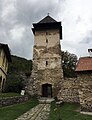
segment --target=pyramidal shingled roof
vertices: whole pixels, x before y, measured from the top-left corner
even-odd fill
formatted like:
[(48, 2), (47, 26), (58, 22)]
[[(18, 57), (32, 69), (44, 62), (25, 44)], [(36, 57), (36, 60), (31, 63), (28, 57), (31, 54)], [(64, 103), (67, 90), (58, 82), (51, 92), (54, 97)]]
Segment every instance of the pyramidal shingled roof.
[(39, 22), (37, 23), (51, 23), (58, 22), (52, 18), (52, 17), (48, 15), (49, 16), (47, 16), (44, 18)]

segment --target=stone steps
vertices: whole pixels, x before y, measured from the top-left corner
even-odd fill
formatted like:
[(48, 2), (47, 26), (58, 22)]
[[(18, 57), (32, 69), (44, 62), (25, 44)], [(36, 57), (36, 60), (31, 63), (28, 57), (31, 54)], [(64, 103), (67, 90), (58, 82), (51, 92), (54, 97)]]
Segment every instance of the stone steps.
[(39, 100), (39, 103), (44, 104), (49, 104), (55, 100), (54, 98), (41, 97)]

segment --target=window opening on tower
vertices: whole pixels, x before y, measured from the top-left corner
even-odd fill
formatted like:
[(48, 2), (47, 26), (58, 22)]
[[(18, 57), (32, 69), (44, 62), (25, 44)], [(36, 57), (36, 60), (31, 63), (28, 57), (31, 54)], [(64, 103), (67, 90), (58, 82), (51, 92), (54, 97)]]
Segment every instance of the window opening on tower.
[(46, 61), (46, 67), (48, 65), (48, 61)]
[(48, 43), (48, 39), (46, 37), (46, 43)]

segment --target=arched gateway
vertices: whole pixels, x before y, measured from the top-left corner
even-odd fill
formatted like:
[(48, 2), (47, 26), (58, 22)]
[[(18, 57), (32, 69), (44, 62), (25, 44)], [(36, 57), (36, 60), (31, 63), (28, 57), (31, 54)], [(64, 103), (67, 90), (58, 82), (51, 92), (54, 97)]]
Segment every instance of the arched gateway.
[[(46, 97), (56, 97), (59, 89), (60, 88), (60, 84), (62, 80), (63, 76), (63, 74), (61, 62), (61, 51), (60, 40), (62, 37), (62, 29), (61, 22), (58, 22), (51, 17), (49, 16), (47, 16), (39, 22), (38, 23), (34, 23), (33, 26), (32, 30), (34, 35), (34, 39), (33, 56), (33, 68), (30, 81), (27, 88), (30, 95), (34, 95)], [(47, 84), (44, 84), (45, 83)], [(51, 84), (48, 84), (49, 83)]]
[(45, 84), (43, 84), (42, 87), (42, 97), (52, 97), (52, 85), (47, 83)]

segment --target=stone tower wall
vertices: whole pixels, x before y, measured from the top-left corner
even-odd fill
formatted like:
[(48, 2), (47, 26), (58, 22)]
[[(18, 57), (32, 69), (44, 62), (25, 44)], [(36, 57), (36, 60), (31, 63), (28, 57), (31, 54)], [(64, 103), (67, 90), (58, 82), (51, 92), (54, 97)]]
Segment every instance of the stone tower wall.
[[(52, 85), (52, 96), (56, 96), (60, 88), (61, 87), (59, 87), (63, 78), (63, 73), (61, 65), (61, 54), (60, 39), (59, 30), (55, 29), (56, 30), (51, 30), (45, 31), (47, 30), (40, 31), (36, 31), (35, 34), (34, 38), (35, 38), (34, 42), (33, 55), (33, 68), (31, 78), (29, 82), (30, 82), (29, 84), (29, 93), (32, 94), (40, 96), (42, 96), (42, 85), (47, 83)], [(46, 61), (48, 62), (46, 66)], [(30, 86), (32, 83), (32, 87), (30, 87)]]

